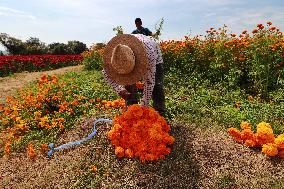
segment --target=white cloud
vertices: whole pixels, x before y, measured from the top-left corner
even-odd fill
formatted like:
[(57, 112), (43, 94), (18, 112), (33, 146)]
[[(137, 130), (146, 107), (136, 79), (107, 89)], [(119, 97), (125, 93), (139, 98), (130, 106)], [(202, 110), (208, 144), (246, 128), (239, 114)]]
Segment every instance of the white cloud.
[(22, 18), (26, 18), (34, 20), (37, 18), (31, 14), (27, 12), (22, 11), (15, 9), (10, 8), (2, 6), (0, 6), (0, 16), (18, 17)]

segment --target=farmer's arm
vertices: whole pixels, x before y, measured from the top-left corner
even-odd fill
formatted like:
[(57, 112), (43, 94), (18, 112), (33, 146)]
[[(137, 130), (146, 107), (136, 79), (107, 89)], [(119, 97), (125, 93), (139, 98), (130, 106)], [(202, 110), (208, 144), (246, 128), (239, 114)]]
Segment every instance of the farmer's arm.
[(119, 96), (121, 92), (122, 91), (127, 90), (121, 85), (119, 85), (117, 84), (108, 77), (104, 69), (103, 68), (102, 73), (103, 75), (105, 80), (106, 80), (108, 84), (112, 86), (112, 87), (116, 92)]

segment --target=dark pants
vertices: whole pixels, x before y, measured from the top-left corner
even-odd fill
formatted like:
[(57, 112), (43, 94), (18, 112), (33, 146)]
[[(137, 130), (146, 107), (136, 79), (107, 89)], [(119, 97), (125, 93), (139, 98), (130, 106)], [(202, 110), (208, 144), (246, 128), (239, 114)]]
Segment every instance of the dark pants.
[[(164, 71), (163, 64), (158, 64), (156, 65), (155, 84), (152, 95), (153, 102), (153, 106), (155, 110), (159, 112), (163, 117), (164, 115), (166, 110), (165, 105), (164, 83)], [(131, 105), (132, 104), (138, 104), (137, 91), (135, 85), (136, 84), (132, 85), (125, 86), (126, 90), (131, 94), (130, 98), (126, 101), (127, 106)]]

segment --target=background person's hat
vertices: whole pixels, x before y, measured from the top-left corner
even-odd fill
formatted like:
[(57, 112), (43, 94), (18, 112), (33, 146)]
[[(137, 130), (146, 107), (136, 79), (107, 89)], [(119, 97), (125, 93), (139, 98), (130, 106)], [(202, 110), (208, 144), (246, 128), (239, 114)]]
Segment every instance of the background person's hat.
[(118, 84), (125, 85), (130, 85), (135, 83), (143, 78), (147, 73), (148, 65), (149, 67), (147, 53), (144, 44), (138, 39), (133, 35), (127, 34), (123, 34), (115, 37), (110, 40), (106, 47), (104, 51), (104, 62), (103, 66), (105, 71), (109, 78)]

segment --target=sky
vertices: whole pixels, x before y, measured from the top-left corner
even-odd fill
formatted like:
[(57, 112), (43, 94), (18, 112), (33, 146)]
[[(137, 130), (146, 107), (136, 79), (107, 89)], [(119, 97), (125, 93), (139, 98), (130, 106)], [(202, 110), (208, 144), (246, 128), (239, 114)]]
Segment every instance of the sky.
[(193, 36), (199, 34), (205, 34), (205, 31), (212, 27), (217, 28), (221, 27), (225, 24), (229, 27), (229, 31), (235, 33), (239, 33), (245, 29), (250, 31), (255, 28), (258, 23), (265, 23), (270, 21), (283, 32), (284, 26), (284, 0), (135, 0), (31, 0), (0, 0), (0, 33), (6, 33), (14, 37), (24, 40), (30, 37), (36, 37), (48, 44), (54, 42), (60, 42), (65, 43), (70, 40), (76, 40), (84, 42), (89, 46), (94, 43), (109, 41), (116, 34), (112, 29), (120, 24), (123, 28), (125, 33), (131, 33), (135, 28), (134, 19), (139, 16), (143, 22), (143, 26), (155, 32), (155, 26), (162, 17), (165, 19), (161, 38), (162, 40), (173, 39), (181, 39), (185, 35), (191, 34)]

